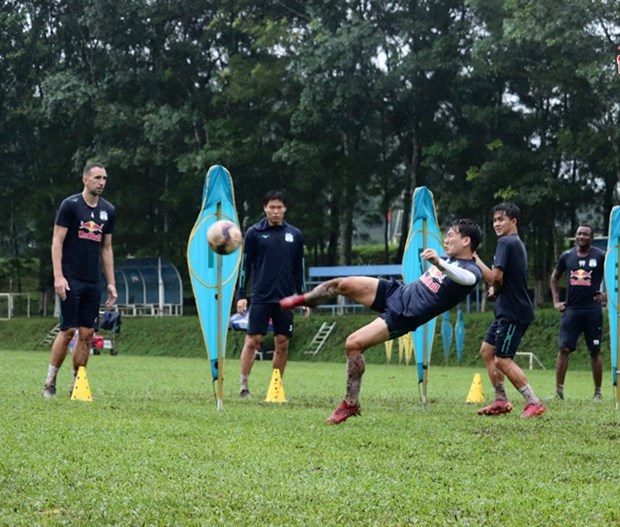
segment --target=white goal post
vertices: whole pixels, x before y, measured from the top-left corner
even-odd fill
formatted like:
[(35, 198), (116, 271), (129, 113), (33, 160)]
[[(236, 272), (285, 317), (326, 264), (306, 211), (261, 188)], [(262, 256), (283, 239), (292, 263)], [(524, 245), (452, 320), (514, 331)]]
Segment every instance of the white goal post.
[(0, 320), (11, 320), (15, 315), (30, 317), (31, 311), (31, 298), (29, 293), (0, 293)]
[(543, 369), (545, 369), (544, 365), (542, 363), (534, 353), (530, 352), (516, 352), (516, 355), (520, 356), (524, 356), (529, 358), (529, 369), (531, 370), (533, 369), (534, 361)]

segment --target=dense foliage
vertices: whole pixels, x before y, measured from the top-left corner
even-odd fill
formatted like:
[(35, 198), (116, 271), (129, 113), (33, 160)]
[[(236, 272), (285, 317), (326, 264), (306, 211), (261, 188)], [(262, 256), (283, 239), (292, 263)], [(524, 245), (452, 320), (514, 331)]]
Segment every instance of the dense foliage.
[[(404, 246), (388, 247), (387, 214), (401, 208), (407, 226), (413, 188), (423, 184), (433, 190), (441, 224), (456, 216), (470, 215), (488, 226), (488, 210), (498, 199), (516, 200), (525, 212), (521, 231), (531, 252), (533, 276), (544, 285), (563, 238), (572, 233), (579, 218), (589, 218), (603, 234), (620, 172), (620, 77), (615, 68), (620, 22), (620, 0), (561, 0), (551, 3), (528, 0), (368, 0), (259, 2), (236, 0), (170, 2), (161, 0), (0, 0), (0, 211), (0, 255), (10, 260), (0, 271), (0, 289), (20, 290), (26, 262), (37, 261), (40, 289), (50, 286), (49, 246), (55, 208), (64, 196), (80, 190), (80, 170), (88, 159), (105, 162), (110, 176), (106, 196), (117, 205), (119, 218), (115, 241), (116, 257), (162, 255), (184, 269), (186, 239), (198, 212), (203, 179), (209, 166), (218, 162), (230, 169), (235, 182), (237, 206), (245, 227), (260, 216), (264, 191), (284, 187), (290, 195), (289, 220), (303, 228), (309, 250), (327, 263), (351, 263), (353, 241), (364, 222), (385, 225), (385, 261), (399, 261)], [(488, 256), (494, 244), (488, 242), (481, 253)]]

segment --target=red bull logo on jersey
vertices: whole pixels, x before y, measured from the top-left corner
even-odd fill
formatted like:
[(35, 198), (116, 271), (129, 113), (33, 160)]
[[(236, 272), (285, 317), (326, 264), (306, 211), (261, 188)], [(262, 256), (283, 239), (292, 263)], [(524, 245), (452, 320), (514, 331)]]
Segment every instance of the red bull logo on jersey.
[(434, 294), (438, 292), (442, 284), (445, 277), (441, 271), (435, 266), (430, 266), (428, 270), (419, 278)]
[(93, 241), (97, 242), (101, 242), (102, 238), (104, 224), (100, 225), (95, 222), (91, 220), (86, 222), (80, 221), (78, 232), (78, 236), (80, 239), (84, 239)]
[(588, 287), (591, 286), (592, 280), (592, 271), (587, 271), (583, 269), (579, 269), (575, 270), (571, 270), (569, 276), (569, 282), (571, 286), (584, 286)]

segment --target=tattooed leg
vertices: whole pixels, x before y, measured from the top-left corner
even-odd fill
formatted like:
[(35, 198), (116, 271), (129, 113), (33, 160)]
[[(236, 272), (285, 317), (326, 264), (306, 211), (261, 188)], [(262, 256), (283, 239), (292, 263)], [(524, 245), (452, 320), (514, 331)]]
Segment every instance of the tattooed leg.
[(320, 304), (325, 303), (325, 301), (334, 298), (339, 295), (338, 288), (342, 278), (336, 278), (317, 285), (313, 290), (304, 294), (304, 304), (310, 307), (315, 307)]
[(347, 365), (347, 380), (345, 401), (350, 405), (358, 406), (359, 402), (359, 396), (361, 388), (361, 382), (365, 369), (365, 362), (363, 354), (353, 354), (348, 356)]

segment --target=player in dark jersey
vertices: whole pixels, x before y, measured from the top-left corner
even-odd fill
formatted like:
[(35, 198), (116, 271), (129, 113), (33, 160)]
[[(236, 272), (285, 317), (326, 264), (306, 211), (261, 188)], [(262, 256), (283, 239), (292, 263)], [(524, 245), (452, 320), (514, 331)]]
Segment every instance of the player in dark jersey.
[[(244, 236), (243, 255), (237, 293), (237, 312), (244, 315), (248, 307), (247, 293), (246, 289), (251, 278), (251, 305), (248, 317), (248, 328), (240, 359), (240, 397), (249, 397), (248, 380), (254, 363), (256, 351), (260, 347), (263, 337), (267, 332), (270, 319), (273, 325), (274, 345), (273, 368), (279, 370), (283, 376), (287, 361), (289, 342), (293, 334), (293, 312), (281, 310), (279, 303), (280, 298), (304, 291), (303, 262), (304, 247), (302, 234), (299, 229), (285, 222), (286, 202), (284, 194), (278, 191), (271, 191), (266, 194), (263, 204), (265, 218), (249, 228)], [(305, 309), (306, 317), (309, 313), (309, 309)]]
[(534, 318), (534, 309), (527, 290), (527, 252), (518, 234), (519, 207), (512, 203), (502, 203), (492, 208), (493, 226), (498, 238), (492, 269), (488, 268), (478, 257), (477, 262), (481, 267), (485, 281), (489, 284), (489, 298), (495, 300), (494, 310), (495, 318), (488, 329), (481, 346), (480, 353), (484, 361), (492, 385), (495, 391), (495, 400), (489, 405), (479, 410), (479, 415), (496, 415), (509, 412), (513, 409), (505, 393), (504, 376), (508, 378), (525, 399), (525, 407), (521, 417), (530, 417), (542, 415), (546, 410), (531, 388), (524, 372), (513, 360), (523, 335)]
[(347, 359), (347, 378), (345, 399), (328, 418), (328, 423), (338, 424), (353, 416), (360, 414), (359, 396), (362, 377), (365, 369), (364, 352), (368, 348), (410, 332), (431, 319), (455, 306), (471, 292), (483, 274), (473, 259), (473, 253), (481, 241), (481, 230), (471, 219), (461, 219), (452, 224), (444, 241), (446, 255), (440, 258), (435, 250), (426, 249), (420, 254), (423, 259), (433, 264), (419, 279), (405, 285), (398, 281), (359, 276), (338, 278), (324, 282), (308, 293), (284, 298), (279, 303), (284, 308), (291, 309), (299, 305), (315, 306), (338, 295), (346, 296), (367, 307), (380, 313), (378, 318), (349, 335), (345, 344)]
[[(594, 228), (586, 224), (580, 224), (575, 235), (575, 247), (561, 254), (550, 278), (550, 287), (555, 309), (562, 313), (559, 336), (559, 349), (556, 361), (556, 396), (560, 399), (564, 399), (563, 391), (565, 378), (569, 363), (569, 355), (576, 349), (579, 336), (583, 333), (591, 358), (591, 365), (595, 389), (594, 400), (598, 401), (602, 399), (601, 389), (603, 372), (603, 366), (600, 351), (603, 321), (602, 306), (606, 301), (606, 295), (600, 290), (604, 272), (605, 253), (592, 245), (594, 238)], [(560, 301), (560, 279), (565, 272), (567, 277), (566, 301)]]
[(107, 172), (100, 163), (92, 163), (85, 166), (82, 176), (84, 187), (82, 192), (68, 197), (61, 204), (56, 216), (51, 249), (55, 291), (61, 301), (60, 330), (52, 345), (50, 363), (44, 389), (44, 396), (48, 398), (55, 396), (57, 374), (66, 356), (69, 344), (78, 328), (78, 336), (73, 353), (73, 384), (79, 367), (87, 365), (92, 337), (99, 312), (101, 297), (100, 277), (102, 264), (108, 287), (107, 307), (116, 302), (117, 294), (115, 284), (112, 242), (115, 220), (115, 209), (113, 205), (101, 197), (107, 181)]

